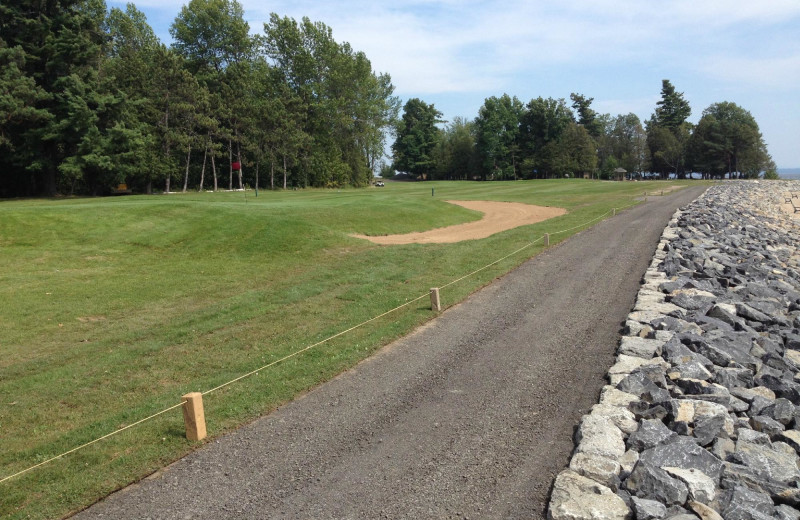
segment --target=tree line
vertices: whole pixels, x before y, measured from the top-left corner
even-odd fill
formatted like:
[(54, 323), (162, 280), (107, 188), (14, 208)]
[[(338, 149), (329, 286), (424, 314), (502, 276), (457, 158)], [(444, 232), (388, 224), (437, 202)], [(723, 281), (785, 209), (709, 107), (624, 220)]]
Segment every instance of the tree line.
[(82, 193), (103, 195), (122, 183), (138, 192), (242, 188), (246, 185), (268, 187), (364, 185), (371, 181), (378, 160), (383, 156), (387, 131), (394, 127), (401, 105), (388, 74), (374, 72), (366, 55), (334, 40), (331, 29), (322, 23), (272, 15), (260, 34), (252, 36), (241, 5), (235, 0), (192, 0), (182, 8), (169, 30), (174, 42), (169, 46), (162, 43), (134, 4), (108, 10), (104, 0), (50, 0), (46, 2), (13, 2), (0, 4), (0, 197)]
[(756, 178), (763, 172), (766, 177), (777, 178), (776, 168), (755, 120), (748, 111), (731, 102), (714, 103), (704, 110), (698, 123), (694, 125), (687, 121), (692, 109), (682, 93), (678, 92), (669, 80), (663, 80), (660, 98), (651, 117), (643, 123), (634, 113), (617, 115), (599, 114), (591, 107), (593, 99), (577, 93), (570, 94), (571, 105), (562, 99), (536, 97), (526, 104), (507, 94), (486, 99), (474, 120), (455, 118), (442, 127), (442, 115), (434, 106), (416, 98), (408, 101), (397, 124), (397, 137), (392, 147), (394, 163), (382, 165), (381, 175), (390, 176), (399, 170), (419, 179), (470, 179), (497, 180), (576, 177), (611, 178), (622, 168), (629, 177), (686, 178), (691, 172), (698, 172), (705, 178)]

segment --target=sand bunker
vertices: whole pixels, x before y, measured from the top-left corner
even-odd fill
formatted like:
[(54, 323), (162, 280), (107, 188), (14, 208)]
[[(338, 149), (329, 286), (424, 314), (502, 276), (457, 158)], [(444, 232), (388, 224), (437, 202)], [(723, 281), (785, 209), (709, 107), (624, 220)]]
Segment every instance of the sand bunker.
[(484, 213), (483, 219), (477, 221), (435, 229), (427, 231), (404, 234), (380, 236), (351, 235), (358, 238), (366, 239), (378, 244), (385, 245), (420, 243), (424, 244), (433, 243), (452, 243), (467, 240), (486, 238), (494, 234), (521, 226), (535, 223), (566, 214), (566, 210), (561, 208), (538, 206), (512, 202), (474, 201), (445, 201), (466, 208)]

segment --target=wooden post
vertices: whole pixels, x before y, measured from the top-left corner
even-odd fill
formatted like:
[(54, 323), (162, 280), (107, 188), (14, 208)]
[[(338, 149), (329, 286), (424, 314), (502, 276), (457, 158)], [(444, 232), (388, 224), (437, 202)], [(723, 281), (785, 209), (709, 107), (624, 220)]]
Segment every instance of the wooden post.
[(612, 216), (616, 216), (616, 208), (613, 208)]
[(545, 233), (544, 236), (544, 245), (545, 247), (549, 247), (550, 243), (550, 237), (549, 233)]
[(187, 439), (195, 441), (204, 439), (207, 435), (202, 398), (201, 392), (193, 392), (182, 396), (183, 404), (182, 408), (183, 412)]
[(441, 309), (441, 305), (440, 301), (439, 288), (431, 288), (430, 291), (431, 305), (431, 309), (440, 313)]

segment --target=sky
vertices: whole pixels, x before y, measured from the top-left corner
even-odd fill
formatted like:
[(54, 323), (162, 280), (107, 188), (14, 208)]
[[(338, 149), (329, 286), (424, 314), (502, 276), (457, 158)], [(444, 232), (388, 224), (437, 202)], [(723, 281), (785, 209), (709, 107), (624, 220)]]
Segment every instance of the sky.
[[(404, 102), (415, 97), (435, 106), (448, 121), (458, 116), (473, 120), (486, 98), (506, 93), (525, 102), (541, 96), (568, 99), (573, 91), (594, 99), (592, 106), (598, 113), (620, 114), (635, 113), (643, 121), (651, 116), (660, 97), (662, 80), (668, 78), (693, 108), (689, 121), (696, 123), (709, 104), (726, 101), (735, 103), (752, 113), (779, 168), (800, 168), (800, 0), (663, 0), (659, 2), (636, 0), (545, 0), (541, 1), (413, 0), (280, 0), (274, 1), (240, 0), (252, 34), (261, 33), (270, 13), (322, 22), (331, 28), (336, 42), (349, 42), (354, 49), (365, 53), (376, 72), (391, 74), (396, 94)], [(186, 0), (134, 0), (162, 41), (170, 44), (169, 28)], [(124, 7), (124, 2), (108, 1), (109, 7)]]

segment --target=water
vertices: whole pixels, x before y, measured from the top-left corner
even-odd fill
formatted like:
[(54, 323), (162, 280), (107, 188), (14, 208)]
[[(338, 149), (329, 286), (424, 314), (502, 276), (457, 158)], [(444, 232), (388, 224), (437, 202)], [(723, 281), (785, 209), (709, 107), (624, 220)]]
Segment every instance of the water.
[(800, 180), (800, 168), (778, 168), (777, 171), (781, 179), (792, 180)]

